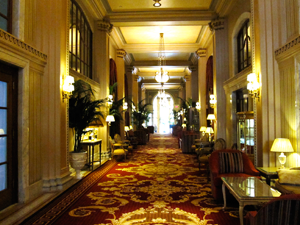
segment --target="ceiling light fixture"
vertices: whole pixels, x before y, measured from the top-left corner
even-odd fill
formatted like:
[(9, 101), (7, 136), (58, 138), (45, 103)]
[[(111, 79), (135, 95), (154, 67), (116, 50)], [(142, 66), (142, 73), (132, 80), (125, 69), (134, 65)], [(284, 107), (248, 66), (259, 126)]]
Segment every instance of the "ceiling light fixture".
[(168, 72), (166, 71), (164, 71), (164, 66), (166, 66), (166, 62), (165, 57), (166, 59), (165, 53), (164, 42), (164, 38), (163, 33), (160, 33), (160, 41), (158, 57), (159, 59), (158, 63), (160, 67), (160, 71), (156, 72), (155, 80), (161, 84), (163, 87), (163, 84), (169, 80)]
[(156, 7), (160, 7), (161, 5), (160, 0), (153, 0), (154, 2), (153, 6)]

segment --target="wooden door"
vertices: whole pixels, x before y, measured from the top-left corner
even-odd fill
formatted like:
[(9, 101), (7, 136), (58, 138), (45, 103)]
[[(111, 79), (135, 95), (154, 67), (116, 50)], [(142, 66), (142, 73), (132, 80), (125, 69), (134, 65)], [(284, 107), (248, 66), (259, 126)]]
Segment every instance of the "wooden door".
[(17, 202), (18, 198), (18, 188), (17, 177), (18, 165), (17, 158), (18, 160), (17, 149), (17, 95), (18, 91), (17, 88), (17, 84), (18, 68), (5, 64), (0, 61), (0, 210), (5, 208), (12, 204)]

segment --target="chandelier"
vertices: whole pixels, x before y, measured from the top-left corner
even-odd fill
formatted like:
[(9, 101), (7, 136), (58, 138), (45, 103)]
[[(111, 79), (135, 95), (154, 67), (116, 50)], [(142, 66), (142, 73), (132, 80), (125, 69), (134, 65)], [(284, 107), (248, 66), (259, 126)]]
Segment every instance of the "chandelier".
[(157, 72), (156, 73), (155, 80), (163, 86), (163, 84), (169, 80), (168, 72), (166, 71), (164, 71), (164, 66), (166, 66), (166, 62), (165, 57), (166, 59), (164, 45), (164, 40), (163, 33), (160, 33), (160, 41), (158, 57), (159, 59), (158, 63), (160, 67), (160, 70)]

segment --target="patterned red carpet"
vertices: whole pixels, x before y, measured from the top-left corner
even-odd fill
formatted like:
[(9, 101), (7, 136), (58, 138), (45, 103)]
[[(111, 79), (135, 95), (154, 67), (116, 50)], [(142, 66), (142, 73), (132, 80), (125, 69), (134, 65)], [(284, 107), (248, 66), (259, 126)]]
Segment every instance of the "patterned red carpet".
[(128, 156), (127, 161), (121, 161), (116, 163), (110, 162), (87, 177), (83, 179), (80, 185), (52, 206), (43, 212), (43, 215), (33, 221), (31, 219), (31, 224), (35, 224), (110, 225), (171, 225), (175, 224), (192, 225), (204, 225), (208, 224), (215, 225), (232, 225), (239, 224), (239, 219), (230, 211), (223, 212), (222, 207), (224, 205), (217, 204), (212, 200), (210, 185), (206, 179), (205, 171), (199, 172), (197, 159), (195, 155), (186, 154), (182, 154), (180, 149), (178, 149), (177, 139), (168, 135), (158, 135), (154, 134), (147, 145), (141, 146)]

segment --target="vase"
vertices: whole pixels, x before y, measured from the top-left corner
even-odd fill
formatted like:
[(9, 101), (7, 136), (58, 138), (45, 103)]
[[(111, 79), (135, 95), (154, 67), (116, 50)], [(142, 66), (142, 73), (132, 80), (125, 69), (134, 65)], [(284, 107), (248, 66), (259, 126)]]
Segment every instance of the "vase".
[(87, 159), (87, 152), (71, 152), (70, 155), (70, 161), (71, 167), (75, 169), (76, 173), (76, 179), (81, 179), (81, 175), (80, 173), (81, 169), (85, 166)]

